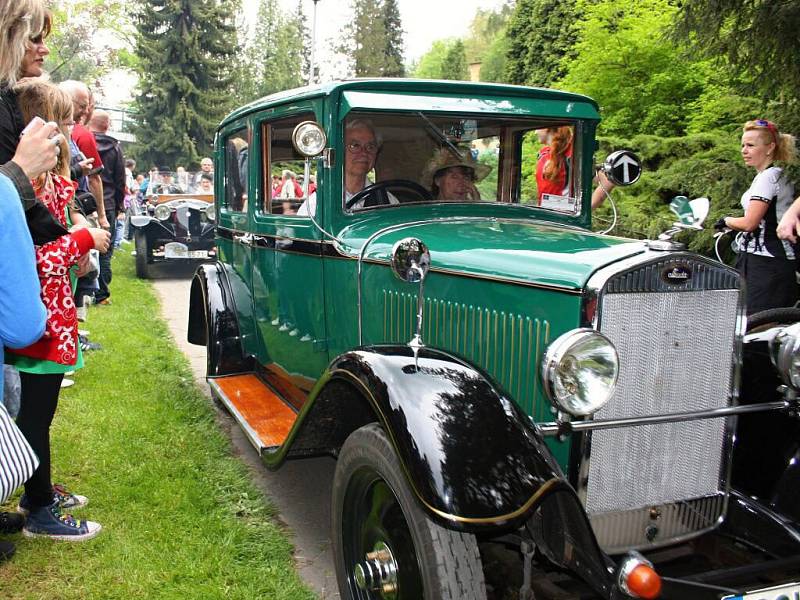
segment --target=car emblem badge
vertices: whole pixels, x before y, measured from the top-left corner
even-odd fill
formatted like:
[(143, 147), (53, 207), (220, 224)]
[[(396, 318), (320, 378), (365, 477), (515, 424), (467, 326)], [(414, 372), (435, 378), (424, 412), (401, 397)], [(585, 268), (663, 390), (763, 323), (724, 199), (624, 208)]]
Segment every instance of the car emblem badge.
[(684, 284), (692, 278), (692, 270), (687, 264), (673, 264), (662, 270), (661, 275), (662, 280), (666, 283), (674, 285)]

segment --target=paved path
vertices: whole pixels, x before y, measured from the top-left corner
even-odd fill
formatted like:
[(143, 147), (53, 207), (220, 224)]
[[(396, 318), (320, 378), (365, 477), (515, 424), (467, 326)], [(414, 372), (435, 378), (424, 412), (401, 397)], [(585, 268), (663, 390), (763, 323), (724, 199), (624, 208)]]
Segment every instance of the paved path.
[[(295, 547), (295, 558), (300, 576), (319, 596), (321, 600), (333, 600), (339, 598), (333, 566), (329, 535), (330, 527), (330, 493), (335, 462), (332, 458), (318, 458), (287, 462), (277, 473), (266, 469), (252, 446), (236, 423), (223, 408), (216, 404), (220, 426), (229, 434), (236, 451), (252, 473), (255, 484), (268, 495), (279, 512), (279, 517), (289, 530)], [(153, 283), (161, 304), (161, 311), (179, 348), (188, 358), (197, 383), (206, 394), (210, 395), (205, 378), (206, 348), (189, 344), (186, 340), (190, 284), (194, 266), (186, 265), (159, 265), (152, 269)]]

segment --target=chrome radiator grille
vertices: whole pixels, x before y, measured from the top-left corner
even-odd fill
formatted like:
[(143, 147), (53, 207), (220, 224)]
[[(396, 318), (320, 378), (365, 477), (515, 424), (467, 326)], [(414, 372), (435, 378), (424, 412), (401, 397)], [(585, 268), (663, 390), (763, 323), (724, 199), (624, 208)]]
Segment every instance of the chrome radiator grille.
[[(604, 294), (601, 299), (601, 331), (611, 339), (620, 354), (620, 374), (614, 397), (594, 418), (609, 419), (711, 409), (726, 406), (732, 385), (732, 350), (735, 346), (738, 289), (715, 289), (704, 291), (621, 293)], [(580, 469), (585, 479), (585, 502), (589, 515), (656, 506), (717, 494), (720, 490), (726, 429), (725, 418), (594, 431), (591, 435), (589, 456)]]

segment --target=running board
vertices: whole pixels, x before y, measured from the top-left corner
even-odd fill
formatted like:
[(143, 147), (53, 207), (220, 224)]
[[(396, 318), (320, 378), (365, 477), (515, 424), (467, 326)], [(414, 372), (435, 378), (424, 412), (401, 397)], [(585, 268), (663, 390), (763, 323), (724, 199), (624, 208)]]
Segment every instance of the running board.
[(261, 455), (274, 450), (284, 443), (298, 415), (265, 383), (254, 374), (248, 373), (212, 378), (208, 378), (212, 394), (223, 403), (240, 426), (250, 441)]

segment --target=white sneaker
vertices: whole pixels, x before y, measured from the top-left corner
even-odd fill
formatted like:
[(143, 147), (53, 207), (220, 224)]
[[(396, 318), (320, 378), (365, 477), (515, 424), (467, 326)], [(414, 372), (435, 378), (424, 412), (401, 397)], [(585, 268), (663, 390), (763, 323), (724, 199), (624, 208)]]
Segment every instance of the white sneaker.
[(63, 388), (67, 388), (72, 386), (75, 384), (74, 380), (65, 377), (62, 381), (60, 387)]
[(80, 322), (86, 322), (88, 315), (88, 310), (86, 306), (77, 307), (76, 310), (77, 320)]

